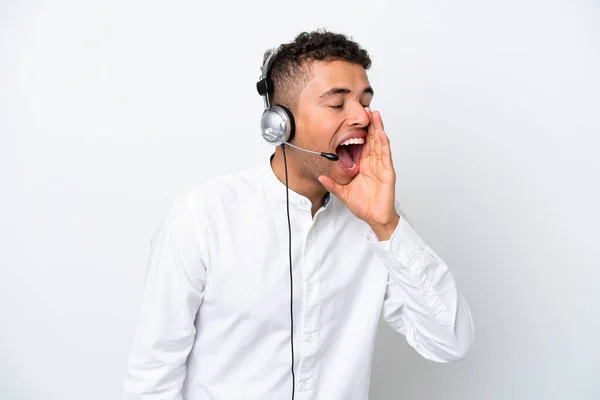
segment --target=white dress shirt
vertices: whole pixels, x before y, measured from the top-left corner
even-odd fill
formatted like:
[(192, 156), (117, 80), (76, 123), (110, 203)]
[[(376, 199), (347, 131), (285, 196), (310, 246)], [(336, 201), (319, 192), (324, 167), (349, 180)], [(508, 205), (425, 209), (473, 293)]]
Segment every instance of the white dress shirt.
[[(153, 237), (139, 320), (130, 356), (123, 400), (288, 400), (292, 393), (289, 252), (285, 185), (273, 173), (269, 161), (261, 165), (230, 173), (188, 190), (175, 201)], [(400, 222), (389, 241), (379, 241), (368, 225), (357, 218), (333, 194), (312, 218), (310, 199), (289, 190), (289, 204), (292, 238), (295, 400), (366, 400), (368, 396), (372, 355), (378, 324), (382, 317), (423, 357), (436, 362), (449, 362), (463, 357), (473, 341), (474, 333), (470, 311), (448, 267), (427, 245), (411, 226), (399, 208)]]

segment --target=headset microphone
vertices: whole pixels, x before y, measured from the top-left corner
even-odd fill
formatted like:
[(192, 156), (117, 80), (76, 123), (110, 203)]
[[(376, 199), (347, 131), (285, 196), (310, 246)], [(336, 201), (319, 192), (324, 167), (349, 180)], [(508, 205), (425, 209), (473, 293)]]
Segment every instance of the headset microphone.
[(278, 138), (276, 134), (273, 133), (272, 128), (268, 127), (263, 132), (263, 136), (266, 140), (279, 142), (287, 145), (299, 150), (310, 153), (314, 154), (319, 155), (329, 160), (336, 161), (340, 158), (336, 154), (332, 153), (328, 153), (312, 151), (307, 149), (305, 149), (282, 140)]
[(285, 176), (286, 202), (286, 208), (288, 227), (288, 242), (290, 285), (290, 336), (291, 358), (291, 379), (292, 383), (291, 394), (292, 400), (294, 400), (295, 395), (294, 342), (293, 294), (292, 253), (292, 234), (289, 201), (289, 192), (288, 171), (286, 153), (284, 144), (306, 152), (319, 155), (329, 160), (334, 161), (340, 159), (336, 154), (319, 152), (309, 150), (290, 144), (295, 132), (295, 125), (292, 113), (285, 107), (281, 105), (271, 105), (270, 98), (273, 92), (273, 83), (269, 76), (269, 72), (271, 64), (279, 50), (275, 50), (268, 56), (261, 69), (262, 73), (260, 79), (256, 85), (259, 94), (264, 97), (265, 107), (261, 120), (261, 130), (263, 138), (268, 142), (272, 144), (281, 144), (283, 156)]
[(332, 153), (317, 152), (309, 150), (293, 145), (290, 143), (294, 136), (295, 132), (295, 123), (293, 115), (287, 108), (282, 105), (271, 105), (270, 98), (273, 92), (274, 86), (269, 74), (271, 64), (279, 50), (274, 50), (265, 61), (261, 71), (262, 73), (260, 79), (256, 84), (257, 90), (264, 98), (265, 107), (261, 119), (261, 130), (263, 138), (268, 142), (272, 144), (286, 144), (297, 149), (322, 156), (327, 159), (336, 162), (339, 158), (336, 154)]

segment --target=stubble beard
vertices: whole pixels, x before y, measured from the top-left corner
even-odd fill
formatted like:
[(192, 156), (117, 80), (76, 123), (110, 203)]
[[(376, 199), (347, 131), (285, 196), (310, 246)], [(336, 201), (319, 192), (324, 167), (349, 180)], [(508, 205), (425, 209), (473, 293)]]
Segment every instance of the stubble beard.
[(332, 162), (316, 155), (314, 155), (302, 159), (300, 162), (300, 174), (301, 179), (310, 181), (319, 185), (322, 184), (318, 181), (318, 177), (322, 175), (329, 176), (331, 175)]

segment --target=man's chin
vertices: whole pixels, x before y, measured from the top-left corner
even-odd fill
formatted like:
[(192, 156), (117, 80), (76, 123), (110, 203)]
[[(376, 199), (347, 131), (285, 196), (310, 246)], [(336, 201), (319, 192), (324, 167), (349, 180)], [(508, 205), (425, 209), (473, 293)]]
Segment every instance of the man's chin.
[(337, 183), (344, 186), (345, 185), (349, 184), (354, 179), (356, 175), (351, 175), (346, 173), (335, 171), (337, 172), (330, 177)]

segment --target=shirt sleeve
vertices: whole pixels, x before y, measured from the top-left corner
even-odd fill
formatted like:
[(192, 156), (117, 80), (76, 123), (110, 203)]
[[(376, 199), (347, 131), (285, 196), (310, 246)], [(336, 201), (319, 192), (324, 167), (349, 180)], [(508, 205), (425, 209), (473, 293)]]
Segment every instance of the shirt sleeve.
[(401, 213), (400, 222), (388, 241), (379, 241), (371, 229), (367, 235), (367, 240), (379, 259), (388, 270), (388, 278), (382, 312), (383, 318), (394, 330), (405, 335), (408, 343), (421, 355), (429, 360), (437, 362), (449, 362), (461, 359), (465, 356), (474, 339), (474, 329), (471, 312), (463, 296), (457, 288), (456, 282), (451, 271), (444, 261), (429, 247)]
[(150, 242), (150, 251), (139, 316), (132, 346), (129, 357), (126, 377), (123, 383), (124, 392), (122, 400), (182, 400), (181, 390), (186, 374), (186, 360), (195, 339), (195, 317), (203, 299), (205, 285), (206, 269), (200, 248), (199, 231), (190, 193), (186, 193), (176, 200), (161, 221)]

